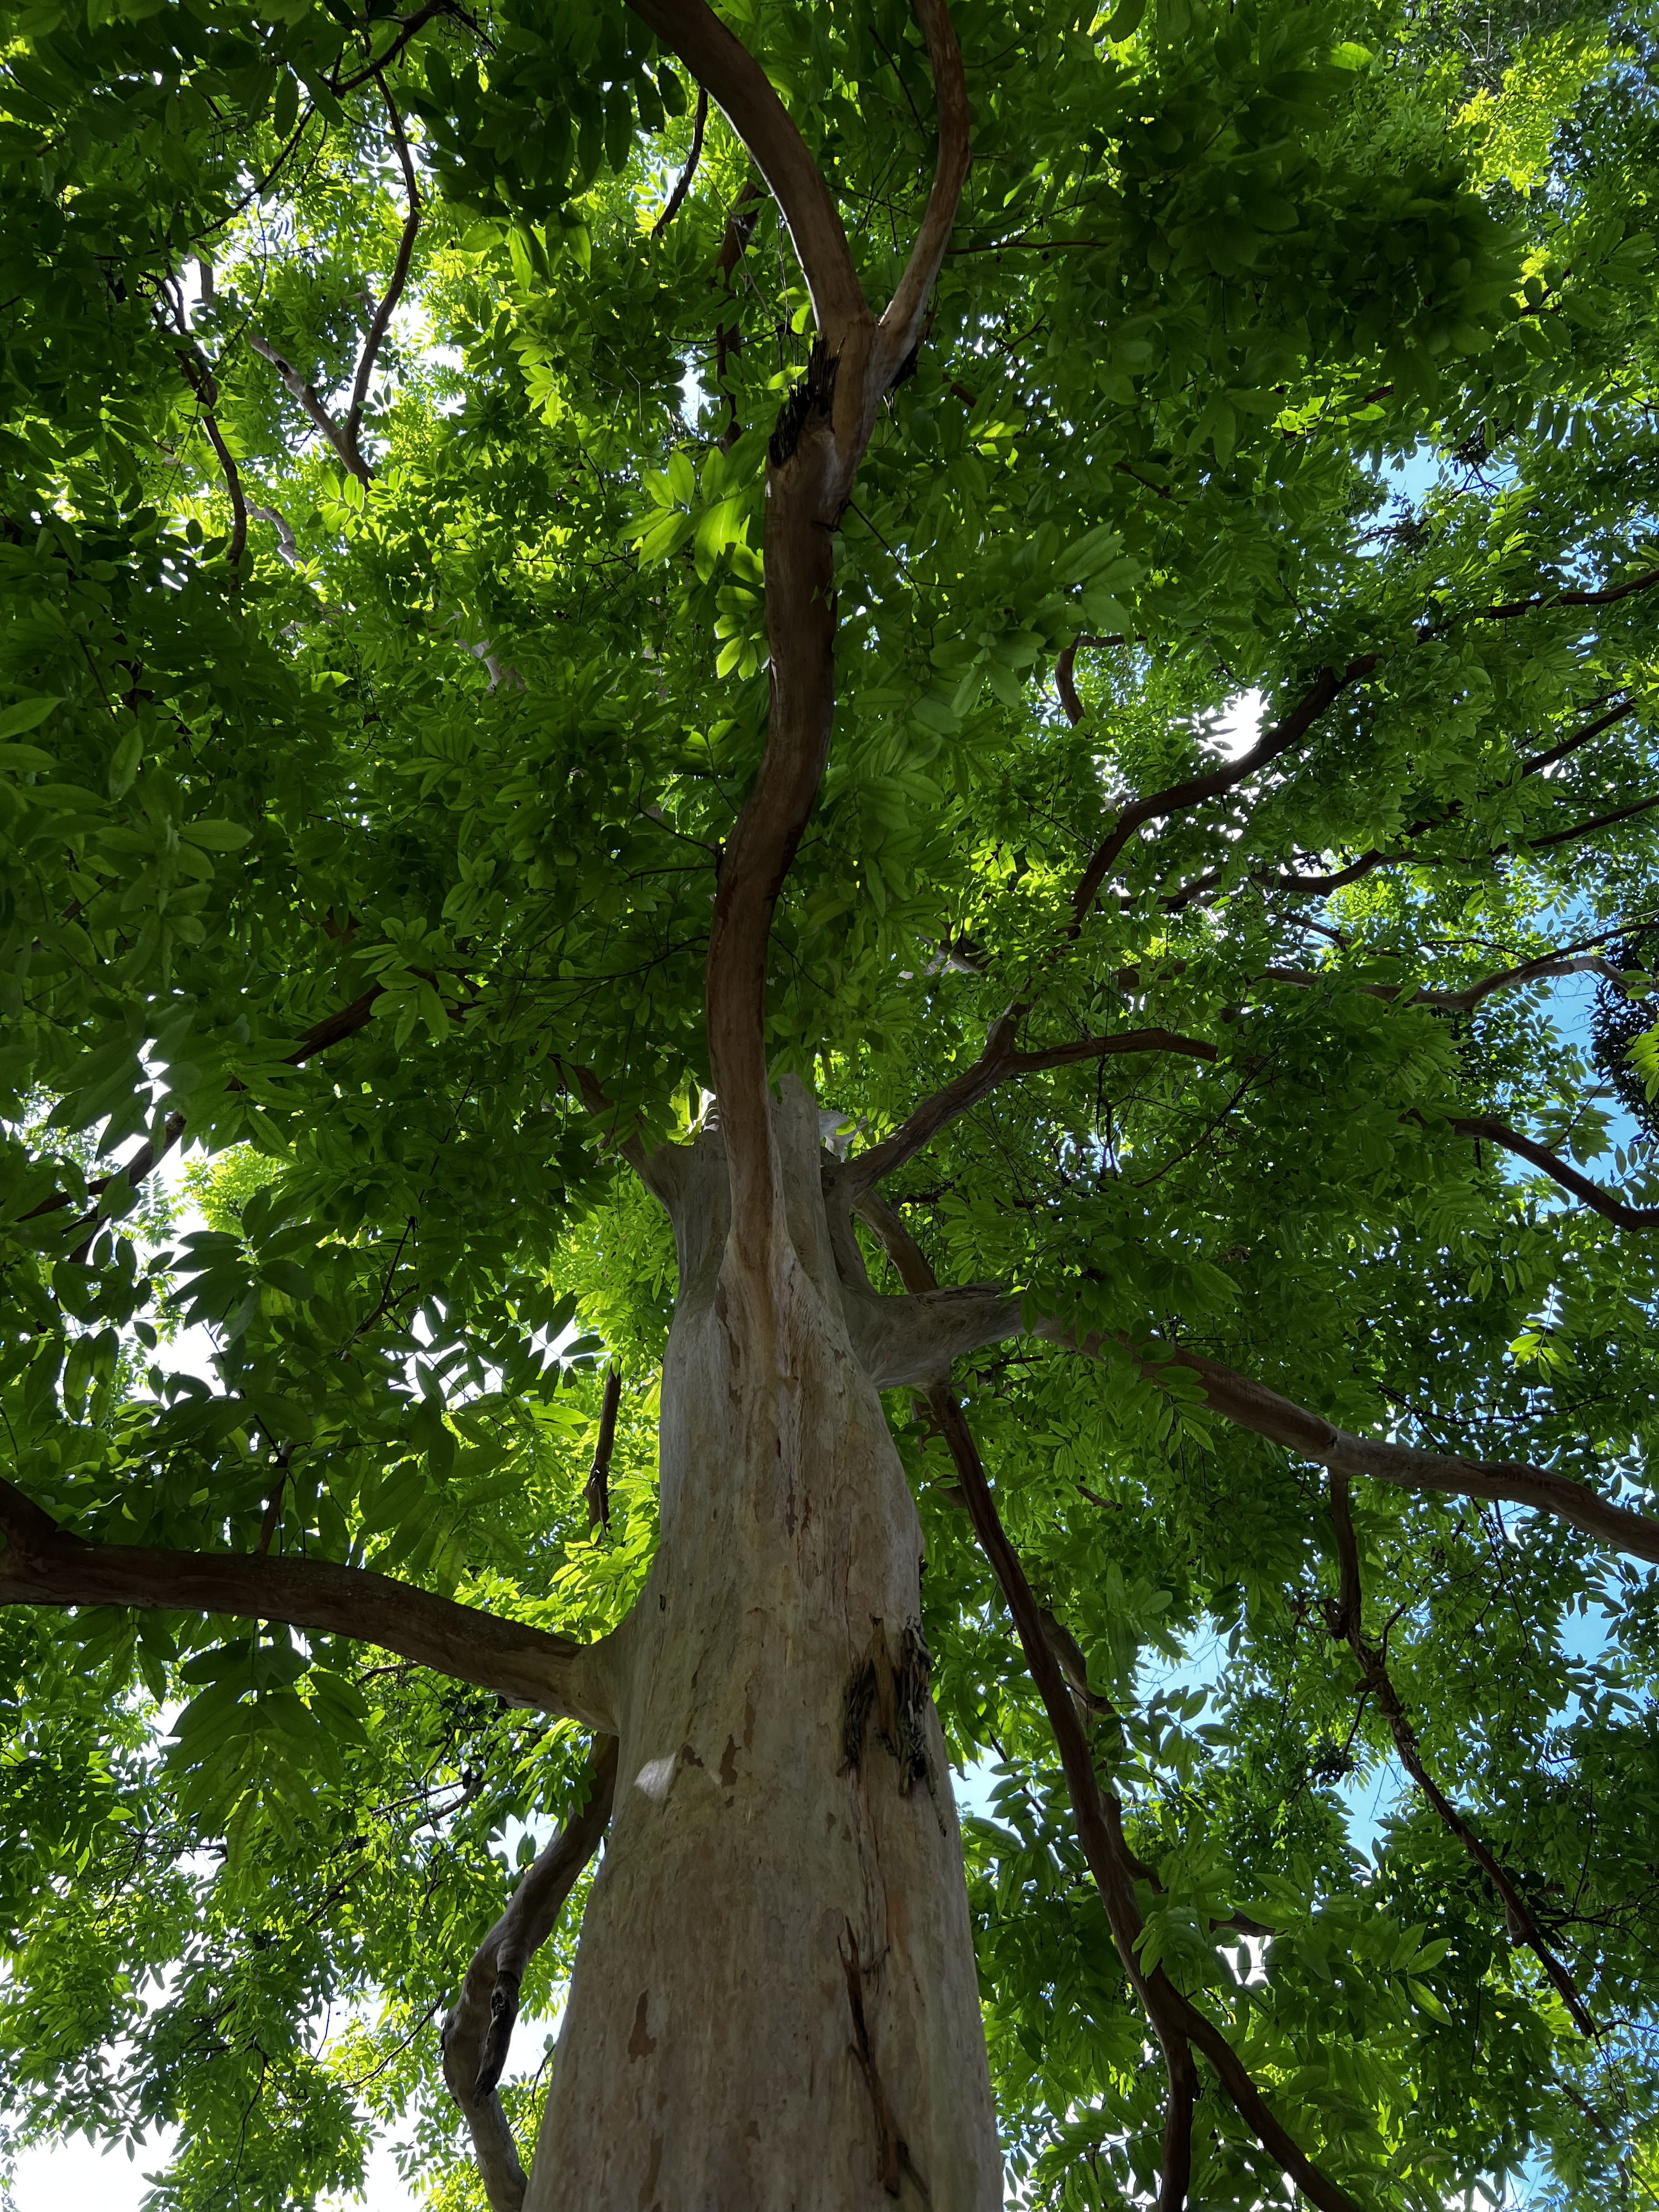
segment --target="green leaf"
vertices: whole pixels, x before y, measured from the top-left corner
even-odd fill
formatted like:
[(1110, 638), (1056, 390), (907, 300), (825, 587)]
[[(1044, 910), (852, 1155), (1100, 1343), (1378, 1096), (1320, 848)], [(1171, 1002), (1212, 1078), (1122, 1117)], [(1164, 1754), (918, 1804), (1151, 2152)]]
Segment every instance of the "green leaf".
[[(64, 702), (60, 697), (36, 696), (24, 698), (0, 710), (0, 740), (9, 739), (37, 726)], [(27, 752), (30, 748), (16, 749)]]

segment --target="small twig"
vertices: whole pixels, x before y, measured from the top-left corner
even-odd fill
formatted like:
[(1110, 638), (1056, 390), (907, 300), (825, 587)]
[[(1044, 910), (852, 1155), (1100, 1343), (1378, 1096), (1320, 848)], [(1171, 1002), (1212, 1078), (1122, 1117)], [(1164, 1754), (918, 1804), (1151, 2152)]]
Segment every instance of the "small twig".
[(693, 140), (688, 161), (663, 211), (653, 226), (651, 236), (654, 239), (661, 235), (674, 218), (684, 202), (697, 168), (702, 146), (708, 106), (707, 88), (699, 84), (696, 110)]

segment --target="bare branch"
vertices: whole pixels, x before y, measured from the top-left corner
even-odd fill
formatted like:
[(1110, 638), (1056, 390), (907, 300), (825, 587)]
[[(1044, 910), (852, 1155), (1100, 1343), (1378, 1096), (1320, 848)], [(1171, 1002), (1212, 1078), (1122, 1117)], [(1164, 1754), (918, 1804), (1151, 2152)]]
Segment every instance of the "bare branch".
[(684, 202), (697, 169), (702, 147), (708, 106), (708, 95), (706, 87), (700, 84), (697, 88), (693, 139), (688, 160), (662, 212), (653, 225), (651, 235), (654, 239), (659, 236), (672, 222)]
[(0, 1480), (0, 1531), (7, 1540), (0, 1557), (0, 1603), (65, 1607), (101, 1606), (225, 1614), (279, 1620), (299, 1629), (354, 1638), (532, 1707), (574, 1718), (605, 1733), (615, 1729), (601, 1645), (586, 1645), (453, 1601), (386, 1576), (321, 1560), (88, 1544), (69, 1534), (9, 1483)]
[(374, 76), (387, 111), (392, 135), (405, 183), (408, 209), (390, 282), (374, 316), (361, 355), (343, 433), (343, 446), (357, 459), (357, 472), (365, 483), (370, 474), (361, 455), (360, 432), (370, 380), (393, 313), (405, 285), (422, 213), (422, 202), (414, 164), (399, 114), (379, 70)]
[(442, 2024), (441, 2044), (445, 2081), (468, 2123), (491, 2212), (520, 2212), (527, 2184), (497, 2092), (528, 1962), (552, 1933), (563, 1905), (600, 1843), (611, 1814), (618, 1749), (614, 1737), (595, 1745), (587, 1771), (587, 1801), (526, 1871), (501, 1917), (483, 1941), (469, 1966), (459, 1996)]
[(1298, 704), (1262, 735), (1255, 746), (1237, 760), (1130, 803), (1119, 810), (1109, 831), (1094, 853), (1074, 893), (1069, 934), (1076, 936), (1124, 847), (1143, 823), (1182, 811), (1227, 793), (1301, 742), (1316, 721), (1343, 691), (1376, 668), (1381, 656), (1374, 653), (1355, 657), (1340, 673), (1326, 667)]
[(890, 1137), (848, 1162), (839, 1172), (836, 1185), (848, 1205), (924, 1147), (953, 1119), (973, 1106), (1004, 1081), (1064, 1066), (1116, 1056), (1152, 1054), (1179, 1055), (1212, 1064), (1223, 1056), (1219, 1047), (1159, 1028), (1121, 1031), (1023, 1053), (1014, 1049), (1014, 1039), (1024, 1008), (1018, 1007), (993, 1024), (980, 1060), (916, 1108)]
[(1079, 1838), (1103, 1903), (1121, 1962), (1163, 2048), (1169, 2080), (1160, 2212), (1181, 2212), (1190, 2177), (1190, 2126), (1197, 2086), (1189, 2046), (1194, 2045), (1209, 2058), (1240, 2113), (1267, 2151), (1321, 2212), (1359, 2212), (1352, 2198), (1314, 2166), (1273, 2114), (1227, 2040), (1203, 2013), (1170, 1984), (1161, 1967), (1145, 1972), (1138, 1948), (1143, 1925), (1121, 1834), (1121, 1806), (1100, 1785), (1083, 1727), (1020, 1562), (1005, 1533), (975, 1443), (953, 1393), (946, 1385), (927, 1392), (927, 1402), (950, 1449), (976, 1534), (1003, 1591), (1026, 1662), (1053, 1729), (1076, 1817)]
[(1372, 1697), (1388, 1724), (1401, 1762), (1441, 1820), (1492, 1883), (1504, 1905), (1509, 1934), (1534, 1952), (1583, 2036), (1594, 2038), (1599, 2032), (1568, 1970), (1547, 1944), (1535, 1920), (1499, 1861), (1448, 1800), (1425, 1767), (1418, 1741), (1389, 1675), (1382, 1653), (1365, 1639), (1363, 1625), (1363, 1597), (1358, 1546), (1349, 1510), (1347, 1474), (1333, 1468), (1330, 1479), (1330, 1501), (1336, 1536), (1340, 1576), (1339, 1597), (1325, 1609), (1329, 1634), (1349, 1644), (1362, 1669), (1360, 1690)]
[(1518, 1133), (1492, 1116), (1460, 1118), (1450, 1124), (1458, 1134), (1491, 1142), (1528, 1161), (1592, 1210), (1620, 1229), (1646, 1229), (1659, 1226), (1659, 1206), (1632, 1206), (1601, 1188), (1545, 1146)]

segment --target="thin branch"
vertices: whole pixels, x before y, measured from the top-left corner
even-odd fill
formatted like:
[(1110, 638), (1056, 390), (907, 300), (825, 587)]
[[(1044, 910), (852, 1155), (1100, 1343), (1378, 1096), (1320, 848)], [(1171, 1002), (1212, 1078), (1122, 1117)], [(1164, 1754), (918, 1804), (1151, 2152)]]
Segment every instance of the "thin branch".
[(1076, 936), (1124, 847), (1143, 823), (1188, 809), (1229, 792), (1262, 768), (1301, 743), (1316, 720), (1342, 692), (1376, 667), (1381, 656), (1376, 653), (1357, 656), (1340, 672), (1326, 667), (1295, 708), (1261, 737), (1256, 744), (1238, 759), (1132, 802), (1119, 810), (1110, 830), (1092, 855), (1074, 894), (1069, 934)]
[[(238, 465), (222, 435), (216, 418), (217, 387), (210, 370), (191, 344), (181, 304), (173, 294), (174, 319), (184, 343), (174, 346), (175, 357), (199, 404), (201, 423), (219, 463), (232, 510), (233, 521), (225, 556), (228, 568), (237, 571), (246, 546), (248, 512)], [(155, 302), (157, 319), (161, 319), (161, 301)]]
[(1363, 1601), (1358, 1550), (1350, 1512), (1347, 1474), (1334, 1468), (1330, 1477), (1330, 1498), (1341, 1576), (1338, 1599), (1326, 1607), (1328, 1632), (1349, 1644), (1362, 1669), (1361, 1691), (1374, 1698), (1389, 1726), (1401, 1762), (1442, 1822), (1491, 1881), (1504, 1905), (1509, 1935), (1533, 1951), (1583, 2035), (1593, 2039), (1599, 2032), (1567, 1968), (1547, 1945), (1534, 1917), (1500, 1862), (1444, 1796), (1425, 1767), (1417, 1739), (1388, 1674), (1382, 1653), (1365, 1639), (1363, 1624)]
[(1549, 749), (1522, 762), (1519, 773), (1523, 776), (1530, 776), (1553, 764), (1636, 712), (1640, 702), (1637, 698), (1632, 698), (1620, 703)]
[(11, 1484), (0, 1480), (0, 1603), (65, 1607), (106, 1606), (277, 1620), (300, 1629), (357, 1638), (517, 1701), (611, 1732), (615, 1724), (599, 1650), (440, 1597), (388, 1577), (322, 1560), (91, 1544), (68, 1533)]
[[(356, 74), (339, 82), (332, 88), (337, 96), (356, 88), (373, 76), (378, 80), (381, 72), (398, 58), (410, 41), (427, 23), (441, 16), (450, 16), (476, 29), (471, 19), (448, 0), (431, 0), (410, 17), (394, 20), (397, 33), (389, 47)], [(366, 36), (381, 26), (378, 23), (370, 26)]]
[(375, 79), (386, 107), (392, 135), (404, 179), (409, 206), (393, 269), (386, 290), (376, 310), (362, 352), (343, 433), (343, 444), (358, 460), (358, 472), (366, 483), (369, 474), (360, 452), (360, 430), (371, 376), (393, 313), (405, 285), (422, 213), (422, 202), (414, 164), (399, 114), (380, 71), (375, 71)]
[(586, 1802), (527, 1869), (500, 1918), (481, 1943), (466, 1972), (459, 1996), (441, 2026), (441, 2051), (446, 2082), (468, 2123), (490, 2212), (520, 2212), (527, 2184), (498, 2094), (524, 1975), (530, 1960), (550, 1936), (568, 1897), (598, 1848), (611, 1814), (618, 1749), (614, 1737), (595, 1745), (586, 1771)]
[(1139, 1953), (1143, 1925), (1121, 1831), (1121, 1802), (1115, 1823), (1108, 1814), (1111, 1799), (1096, 1774), (1084, 1730), (1019, 1559), (1003, 1529), (981, 1462), (953, 1392), (943, 1384), (927, 1391), (927, 1402), (949, 1448), (976, 1533), (998, 1580), (1056, 1741), (1076, 1817), (1079, 1838), (1103, 1903), (1121, 1960), (1164, 2051), (1169, 2081), (1159, 2212), (1182, 2212), (1190, 2177), (1190, 2129), (1197, 2085), (1189, 2046), (1195, 2045), (1209, 2059), (1237, 2109), (1266, 2149), (1321, 2212), (1359, 2212), (1353, 2200), (1310, 2161), (1270, 2109), (1227, 2039), (1207, 2017), (1170, 1983), (1160, 1966), (1146, 1972)]
[[(325, 1017), (302, 1034), (295, 1048), (283, 1058), (283, 1065), (299, 1066), (315, 1053), (351, 1036), (366, 1024), (383, 988), (377, 983), (349, 1005)], [(108, 1176), (88, 1182), (88, 1194), (100, 1196), (114, 1183), (124, 1181), (136, 1189), (181, 1139), (187, 1126), (185, 1115), (176, 1111), (169, 1114), (163, 1124), (160, 1145), (148, 1139), (125, 1166)], [(30, 1219), (75, 1203), (69, 1194), (60, 1192), (39, 1203), (20, 1218)], [(96, 1225), (96, 1215), (76, 1224), (77, 1231)], [(245, 1086), (234, 1079), (226, 1087), (230, 1092), (242, 1090)]]
[[(1255, 871), (1250, 879), (1273, 890), (1291, 896), (1322, 896), (1349, 885), (1380, 868), (1398, 865), (1470, 865), (1454, 857), (1416, 855), (1407, 848), (1387, 854), (1374, 848), (1341, 869), (1322, 877), (1302, 878)], [(1642, 702), (1634, 699), (1618, 704), (1553, 746), (1522, 762), (1515, 774), (1517, 781), (1540, 773), (1637, 711)], [(1495, 859), (1512, 850), (1538, 850), (1572, 841), (1612, 823), (1646, 811), (1659, 801), (1649, 799), (1627, 808), (1540, 838), (1501, 844), (1477, 859)], [(1437, 817), (1419, 819), (1402, 833), (1406, 848), (1419, 838), (1464, 814), (1465, 801), (1453, 799)], [(1216, 885), (1225, 871), (1216, 868), (1162, 902), (1169, 911), (1179, 911)], [(1491, 790), (1479, 795), (1483, 799), (1498, 795)]]
[(270, 522), (277, 532), (280, 558), (290, 568), (299, 567), (297, 544), (294, 532), (284, 514), (279, 510), (262, 505), (254, 505), (248, 507), (249, 517)]
[(1600, 956), (1577, 957), (1564, 953), (1547, 953), (1458, 989), (1442, 989), (1411, 984), (1368, 983), (1334, 966), (1305, 971), (1271, 967), (1261, 971), (1256, 980), (1312, 988), (1348, 986), (1386, 1002), (1407, 999), (1413, 1005), (1453, 1012), (1471, 1012), (1487, 997), (1502, 991), (1580, 974), (1595, 974), (1628, 996), (1624, 974), (1613, 963)]
[(1650, 1229), (1659, 1225), (1659, 1206), (1633, 1206), (1606, 1191), (1540, 1142), (1519, 1133), (1493, 1116), (1461, 1118), (1450, 1124), (1457, 1134), (1490, 1142), (1527, 1160), (1598, 1214), (1621, 1229)]
[(653, 226), (651, 235), (654, 239), (661, 235), (675, 217), (684, 200), (696, 173), (702, 149), (708, 104), (707, 88), (700, 84), (697, 89), (693, 138), (689, 157), (667, 203)]
[(1022, 1008), (1017, 1008), (994, 1024), (979, 1060), (914, 1109), (893, 1135), (848, 1162), (838, 1173), (837, 1186), (849, 1204), (927, 1146), (953, 1119), (973, 1106), (1004, 1081), (1064, 1066), (1118, 1056), (1152, 1054), (1179, 1055), (1212, 1064), (1222, 1057), (1221, 1049), (1206, 1041), (1184, 1036), (1161, 1028), (1142, 1029), (1071, 1041), (1058, 1046), (1022, 1053), (1013, 1048)]
[(1477, 620), (1509, 620), (1538, 609), (1559, 606), (1598, 606), (1614, 603), (1659, 586), (1659, 569), (1633, 577), (1617, 586), (1596, 591), (1565, 590), (1553, 592), (1526, 599), (1488, 607), (1477, 612)]
[(1120, 635), (1104, 637), (1079, 633), (1058, 655), (1055, 665), (1056, 687), (1069, 722), (1074, 728), (1086, 720), (1086, 714), (1075, 686), (1074, 668), (1076, 653), (1084, 647), (1102, 647), (1126, 643), (1127, 639)]
[[(1353, 1435), (1261, 1383), (1184, 1348), (1157, 1346), (1155, 1358), (1141, 1359), (1141, 1372), (1151, 1380), (1175, 1367), (1197, 1378), (1206, 1406), (1224, 1419), (1328, 1468), (1388, 1482), (1400, 1487), (1518, 1504), (1566, 1522), (1620, 1551), (1659, 1564), (1659, 1520), (1605, 1500), (1583, 1482), (1525, 1464), (1476, 1461)], [(1100, 1338), (1081, 1340), (1059, 1325), (1038, 1321), (1030, 1333), (1094, 1356), (1103, 1348)]]

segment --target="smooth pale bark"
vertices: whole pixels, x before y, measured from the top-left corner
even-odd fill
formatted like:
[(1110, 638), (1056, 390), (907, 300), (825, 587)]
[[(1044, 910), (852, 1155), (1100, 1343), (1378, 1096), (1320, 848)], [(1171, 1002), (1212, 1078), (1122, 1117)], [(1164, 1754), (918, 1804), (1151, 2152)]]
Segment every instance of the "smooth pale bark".
[(653, 1177), (676, 1218), (682, 1285), (662, 1378), (660, 1549), (639, 1605), (606, 1650), (621, 1741), (615, 1815), (586, 1914), (527, 2197), (526, 2212), (861, 2212), (897, 2200), (968, 2212), (1000, 2205), (1001, 2178), (957, 1826), (942, 1735), (917, 1668), (921, 1543), (917, 1517), (872, 1381), (850, 1340), (823, 1201), (817, 1115), (793, 1083), (775, 1112), (775, 1147), (787, 1230), (758, 1278), (734, 1256), (723, 1140), (711, 1133)]

